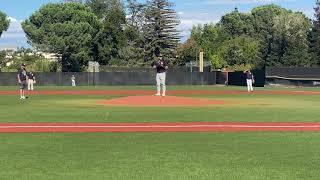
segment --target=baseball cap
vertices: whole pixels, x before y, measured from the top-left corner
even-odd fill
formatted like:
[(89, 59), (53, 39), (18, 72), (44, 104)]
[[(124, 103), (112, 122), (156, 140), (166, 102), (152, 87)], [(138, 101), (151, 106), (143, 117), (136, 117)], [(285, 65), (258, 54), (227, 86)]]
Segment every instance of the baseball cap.
[(22, 66), (26, 66), (23, 62), (21, 65)]

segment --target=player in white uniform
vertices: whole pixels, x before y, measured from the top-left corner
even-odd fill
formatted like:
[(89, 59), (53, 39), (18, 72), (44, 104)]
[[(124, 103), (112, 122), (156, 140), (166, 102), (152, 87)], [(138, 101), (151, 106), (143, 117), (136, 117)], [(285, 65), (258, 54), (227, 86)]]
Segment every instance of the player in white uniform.
[(73, 74), (71, 78), (72, 86), (75, 87), (76, 86), (76, 82), (75, 77)]
[(36, 83), (34, 74), (32, 73), (34, 72), (30, 72), (28, 75), (28, 90), (29, 90), (33, 91), (34, 89), (34, 84)]
[(251, 71), (249, 70), (248, 70), (243, 73), (245, 73), (246, 79), (247, 84), (248, 92), (253, 92), (254, 77)]
[[(164, 60), (162, 56), (163, 55), (160, 55), (158, 60), (152, 63), (152, 66), (156, 69), (157, 75), (156, 73), (157, 90), (156, 96), (166, 96), (166, 74), (168, 67), (167, 63)], [(161, 92), (161, 86), (162, 88), (162, 95)]]

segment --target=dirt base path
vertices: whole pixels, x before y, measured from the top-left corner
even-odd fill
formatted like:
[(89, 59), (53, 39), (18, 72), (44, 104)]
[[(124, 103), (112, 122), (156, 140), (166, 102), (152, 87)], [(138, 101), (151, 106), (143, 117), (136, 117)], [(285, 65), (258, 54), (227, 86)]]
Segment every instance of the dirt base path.
[[(65, 91), (61, 90), (57, 91), (49, 90), (51, 91), (28, 91), (27, 94), (30, 95), (153, 95), (155, 91), (147, 90), (71, 90)], [(248, 92), (244, 90), (171, 90), (173, 91), (168, 91), (168, 95), (229, 95), (244, 94), (248, 94)], [(271, 94), (283, 95), (287, 94), (288, 95), (320, 95), (320, 90), (319, 92), (313, 91), (294, 91), (274, 90), (259, 90), (252, 93), (253, 94), (268, 94), (273, 95)], [(18, 95), (20, 91), (0, 91), (0, 95)]]
[(108, 133), (115, 132), (320, 132), (320, 123), (236, 123), (232, 122), (218, 123), (207, 123), (193, 122), (191, 123), (25, 123), (13, 124), (15, 123), (0, 124), (0, 133), (62, 133), (75, 132), (79, 133), (96, 132), (104, 132)]

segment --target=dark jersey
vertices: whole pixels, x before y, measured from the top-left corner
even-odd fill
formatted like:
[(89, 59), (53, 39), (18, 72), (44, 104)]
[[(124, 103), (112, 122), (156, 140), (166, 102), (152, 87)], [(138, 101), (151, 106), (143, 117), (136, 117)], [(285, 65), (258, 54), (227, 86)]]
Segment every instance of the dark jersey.
[(157, 73), (163, 73), (167, 71), (165, 67), (167, 66), (167, 63), (164, 61), (156, 61), (152, 63), (152, 66), (155, 66), (156, 68)]
[(34, 74), (33, 73), (29, 73), (28, 75), (28, 79), (30, 79), (34, 80)]
[(250, 72), (248, 71), (244, 74), (246, 74), (246, 79), (251, 79), (252, 81), (253, 77), (253, 74)]
[(27, 73), (25, 69), (20, 69), (18, 73), (18, 74), (20, 81), (26, 81), (27, 79)]

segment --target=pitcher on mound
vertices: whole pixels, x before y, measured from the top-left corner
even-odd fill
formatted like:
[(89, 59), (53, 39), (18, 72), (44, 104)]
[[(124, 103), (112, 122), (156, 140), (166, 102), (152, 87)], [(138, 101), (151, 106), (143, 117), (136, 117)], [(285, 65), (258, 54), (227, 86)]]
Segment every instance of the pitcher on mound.
[[(165, 96), (166, 94), (166, 83), (165, 85), (166, 78), (166, 74), (168, 67), (167, 63), (164, 60), (163, 56), (160, 54), (157, 61), (153, 62), (152, 64), (153, 68), (155, 68), (157, 73), (156, 74), (157, 92), (155, 95), (158, 96)], [(161, 86), (162, 88), (162, 95), (161, 92)]]

